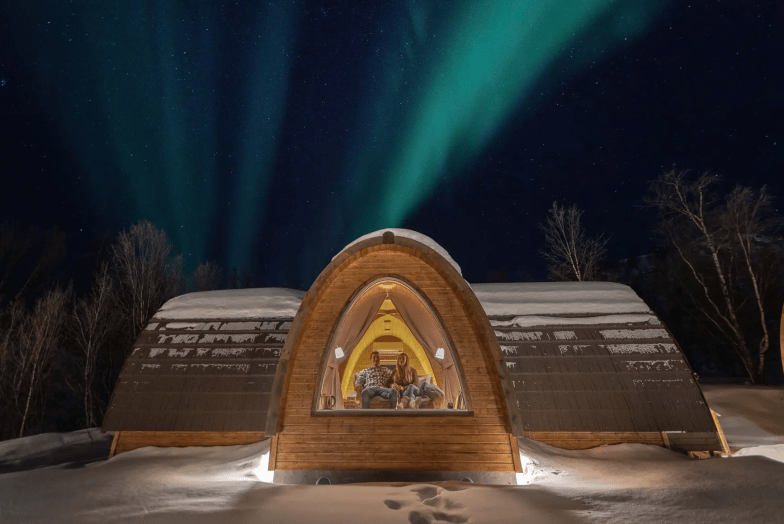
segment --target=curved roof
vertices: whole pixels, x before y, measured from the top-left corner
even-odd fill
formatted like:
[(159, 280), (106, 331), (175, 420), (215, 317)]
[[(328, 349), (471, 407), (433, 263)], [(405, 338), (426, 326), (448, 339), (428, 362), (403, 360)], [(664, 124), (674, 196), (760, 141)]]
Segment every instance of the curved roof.
[[(650, 316), (652, 312), (645, 302), (628, 286), (611, 282), (525, 282), (514, 283), (472, 284), (472, 288), (488, 316), (499, 317), (537, 315), (566, 315), (645, 314)], [(169, 300), (153, 317), (158, 320), (164, 319), (237, 318), (290, 318), (294, 317), (305, 295), (305, 291), (283, 288), (254, 288), (189, 293)], [(449, 262), (448, 254), (444, 250), (441, 254)]]
[(396, 237), (398, 236), (410, 239), (421, 243), (432, 249), (438, 253), (457, 270), (462, 277), (462, 272), (460, 267), (443, 247), (429, 237), (425, 235), (411, 230), (394, 228), (385, 228), (367, 234), (360, 237), (347, 245), (337, 254), (331, 259), (333, 260), (341, 253), (350, 247), (362, 241), (376, 237), (382, 237), (384, 233), (388, 231), (393, 233)]

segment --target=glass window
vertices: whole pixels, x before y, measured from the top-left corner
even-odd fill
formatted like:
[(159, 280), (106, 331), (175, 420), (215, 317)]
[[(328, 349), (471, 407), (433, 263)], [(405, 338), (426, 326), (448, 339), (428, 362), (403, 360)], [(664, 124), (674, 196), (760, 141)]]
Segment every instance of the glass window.
[(346, 410), (427, 410), (466, 411), (462, 387), (452, 351), (442, 328), (426, 304), (414, 290), (398, 280), (384, 279), (371, 284), (358, 294), (339, 323), (334, 339), (330, 342), (329, 355), (322, 379), (317, 409), (321, 411)]

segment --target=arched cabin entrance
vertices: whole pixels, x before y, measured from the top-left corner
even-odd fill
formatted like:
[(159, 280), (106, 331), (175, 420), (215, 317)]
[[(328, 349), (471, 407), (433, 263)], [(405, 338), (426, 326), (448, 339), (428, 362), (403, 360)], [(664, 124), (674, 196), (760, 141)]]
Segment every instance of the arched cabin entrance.
[[(325, 269), (308, 292), (296, 316), (280, 358), (265, 433), (274, 436), (269, 467), (275, 471), (275, 482), (312, 482), (325, 475), (334, 481), (456, 479), (467, 476), (478, 482), (514, 483), (514, 472), (519, 459), (515, 437), (520, 434), (519, 419), (506, 405), (512, 398), (503, 358), (488, 320), (469, 285), (446, 259), (422, 242), (388, 233), (349, 246)], [(414, 368), (445, 394), (442, 402), (428, 402), (419, 409), (392, 409), (383, 401), (362, 410), (353, 388), (353, 374), (368, 366), (369, 354), (375, 350), (382, 354), (381, 365), (392, 365), (398, 353), (407, 353)]]
[[(370, 354), (379, 352), (381, 366), (394, 372), (397, 359), (401, 353), (408, 357), (410, 365), (417, 371), (419, 386), (423, 390), (421, 409), (467, 410), (462, 384), (460, 364), (454, 357), (454, 353), (445, 331), (424, 299), (410, 285), (397, 278), (382, 278), (367, 285), (357, 293), (338, 322), (334, 337), (330, 343), (325, 366), (313, 405), (314, 410), (337, 410), (361, 408), (361, 403), (354, 385), (359, 372), (371, 366)], [(370, 403), (370, 409), (390, 409), (389, 403), (376, 396)]]

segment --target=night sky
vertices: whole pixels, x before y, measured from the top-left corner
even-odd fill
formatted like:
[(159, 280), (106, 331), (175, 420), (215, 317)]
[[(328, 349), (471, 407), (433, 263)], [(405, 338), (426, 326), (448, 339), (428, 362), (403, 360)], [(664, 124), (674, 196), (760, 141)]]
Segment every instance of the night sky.
[(546, 278), (538, 228), (553, 200), (583, 207), (589, 233), (610, 235), (609, 261), (650, 253), (655, 247), (652, 212), (638, 208), (649, 180), (673, 166), (720, 174), (726, 192), (735, 184), (767, 185), (778, 199), (784, 198), (784, 83), (784, 8), (779, 1), (564, 0), (271, 2), (71, 1), (5, 1), (0, 8), (0, 163), (0, 221), (64, 229), (71, 262), (97, 238), (147, 218), (169, 234), (189, 270), (205, 259), (254, 271), (260, 285), (306, 289), (341, 248), (362, 234), (385, 227), (403, 227), (427, 234), (449, 251), (469, 282)]

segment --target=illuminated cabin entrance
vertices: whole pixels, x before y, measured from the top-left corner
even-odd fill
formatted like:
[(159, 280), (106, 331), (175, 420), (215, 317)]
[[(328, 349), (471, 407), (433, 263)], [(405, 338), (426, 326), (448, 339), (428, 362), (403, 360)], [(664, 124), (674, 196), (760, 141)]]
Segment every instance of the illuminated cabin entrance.
[[(275, 483), (311, 483), (326, 475), (335, 483), (387, 480), (456, 480), (465, 477), (484, 483), (514, 484), (516, 441), (511, 435), (522, 434), (517, 411), (510, 412), (512, 388), (494, 331), (475, 294), (446, 253), (430, 247), (423, 242), (439, 247), (424, 237), (420, 240), (382, 230), (345, 247), (320, 274), (300, 304), (279, 359), (270, 399), (264, 434), (272, 437), (269, 468), (275, 471)], [(375, 396), (366, 410), (353, 394), (353, 374), (366, 367), (372, 350), (380, 350), (383, 364), (391, 365), (398, 351), (409, 355), (414, 368), (424, 375), (433, 375), (433, 383), (445, 394), (439, 406), (399, 408)]]
[[(466, 410), (463, 392), (452, 349), (442, 327), (428, 306), (415, 290), (398, 279), (387, 278), (378, 280), (368, 285), (357, 294), (340, 320), (336, 331), (329, 344), (328, 360), (324, 368), (319, 395), (316, 401), (316, 410), (352, 410), (361, 408), (361, 401), (354, 387), (355, 374), (371, 366), (370, 356), (376, 350), (380, 355), (380, 364), (394, 372), (398, 356), (402, 353), (407, 355), (411, 366), (418, 374), (418, 386), (422, 394), (420, 409), (455, 410)], [(370, 409), (390, 409), (389, 402), (381, 397), (371, 399)]]

